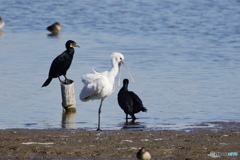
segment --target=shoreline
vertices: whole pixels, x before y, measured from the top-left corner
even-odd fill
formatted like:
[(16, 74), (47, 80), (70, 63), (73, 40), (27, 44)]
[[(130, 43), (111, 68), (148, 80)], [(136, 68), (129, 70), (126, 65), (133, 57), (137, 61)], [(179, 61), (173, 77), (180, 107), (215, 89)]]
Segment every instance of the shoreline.
[[(114, 130), (90, 131), (78, 129), (79, 130), (55, 129), (0, 129), (0, 155), (1, 159), (136, 159), (136, 154), (139, 148), (146, 147), (152, 156), (152, 159), (224, 159), (240, 159), (240, 122), (213, 122), (217, 126), (214, 128), (189, 128), (186, 130), (159, 130), (155, 131), (147, 130)], [(230, 156), (226, 153), (234, 153)]]

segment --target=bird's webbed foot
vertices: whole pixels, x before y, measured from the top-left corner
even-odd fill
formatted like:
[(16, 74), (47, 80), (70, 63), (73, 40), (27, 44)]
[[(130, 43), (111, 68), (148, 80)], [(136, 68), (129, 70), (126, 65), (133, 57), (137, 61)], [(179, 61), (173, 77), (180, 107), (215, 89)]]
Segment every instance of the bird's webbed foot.
[(134, 122), (136, 119), (137, 119), (133, 113), (131, 116), (131, 117)]
[(96, 131), (103, 131), (99, 128), (98, 127)]
[(64, 84), (65, 82), (66, 81), (62, 81), (58, 75), (58, 78), (61, 84)]
[(64, 84), (68, 84), (67, 85), (72, 83), (73, 81), (69, 79), (65, 76), (63, 77), (65, 77)]
[(64, 81), (64, 84), (71, 84), (71, 81), (70, 80), (66, 78)]

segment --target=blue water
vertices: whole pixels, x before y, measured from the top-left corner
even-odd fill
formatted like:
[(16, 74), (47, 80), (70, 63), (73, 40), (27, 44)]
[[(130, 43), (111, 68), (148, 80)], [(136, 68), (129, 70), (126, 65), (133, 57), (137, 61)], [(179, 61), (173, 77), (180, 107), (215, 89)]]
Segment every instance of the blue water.
[[(0, 79), (1, 83), (0, 100), (0, 128), (27, 128), (31, 129), (64, 128), (96, 130), (97, 124), (97, 113), (100, 101), (81, 102), (78, 97), (82, 87), (81, 76), (92, 71), (92, 67), (99, 71), (109, 70), (111, 66), (109, 58), (110, 54), (115, 51), (120, 52), (125, 56), (125, 62), (135, 80), (135, 84), (130, 81), (129, 89), (137, 93), (142, 100), (149, 112), (136, 114), (136, 124), (130, 127), (125, 124), (125, 115), (118, 105), (117, 100), (117, 94), (121, 86), (116, 85), (114, 93), (104, 100), (101, 117), (101, 129), (119, 130), (125, 127), (145, 129), (180, 129), (204, 122), (221, 121), (240, 122), (240, 28), (240, 2), (236, 0), (185, 0), (181, 1), (175, 0), (159, 0), (143, 1), (135, 0), (129, 1), (125, 0), (121, 1), (112, 0), (96, 1), (33, 1), (29, 0), (21, 1), (16, 0), (6, 1), (0, 0), (0, 16), (5, 20), (5, 25), (0, 36)], [(62, 115), (61, 97), (59, 80), (55, 79), (45, 88), (40, 88), (47, 78), (50, 65), (53, 59), (65, 50), (65, 42), (70, 39), (75, 41), (82, 47), (75, 49), (74, 61), (67, 74), (69, 78), (74, 80), (77, 105), (77, 114)], [(46, 27), (57, 21), (61, 23), (62, 29), (59, 36), (49, 36)], [(121, 79), (130, 77), (123, 66)]]

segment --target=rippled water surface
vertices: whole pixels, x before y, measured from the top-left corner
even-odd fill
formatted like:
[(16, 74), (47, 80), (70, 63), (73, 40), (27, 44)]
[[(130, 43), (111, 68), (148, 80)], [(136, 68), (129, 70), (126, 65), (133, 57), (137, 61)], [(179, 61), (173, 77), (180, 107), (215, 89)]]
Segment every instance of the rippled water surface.
[[(32, 128), (43, 129), (50, 128), (97, 129), (97, 113), (100, 100), (81, 102), (78, 97), (82, 87), (81, 76), (92, 71), (93, 66), (98, 71), (108, 70), (111, 66), (109, 58), (110, 54), (115, 51), (121, 52), (125, 57), (125, 62), (135, 79), (135, 84), (130, 81), (129, 89), (137, 93), (142, 100), (149, 112), (136, 114), (137, 119), (135, 125), (125, 126), (125, 115), (118, 105), (117, 100), (117, 94), (121, 86), (116, 85), (114, 93), (104, 100), (101, 117), (101, 123), (102, 129), (138, 128), (143, 129), (179, 129), (204, 122), (219, 121), (232, 121), (239, 122), (240, 104), (240, 2), (236, 0), (223, 1), (215, 0), (187, 0), (181, 1), (175, 0), (129, 1), (125, 0), (121, 1), (110, 0), (98, 1), (32, 1), (28, 0), (22, 1), (15, 0), (5, 1), (0, 1), (0, 15), (6, 23), (0, 35), (0, 79), (1, 83), (0, 100), (0, 128)], [(65, 42), (70, 39), (75, 40), (82, 48), (76, 48), (72, 65), (68, 71), (67, 77), (74, 80), (77, 104), (77, 114), (62, 115), (60, 85), (58, 79), (54, 79), (47, 88), (40, 88), (47, 77), (50, 65), (53, 59), (65, 50)], [(63, 25), (59, 36), (49, 36), (46, 27), (57, 21)], [(121, 78), (130, 78), (125, 68), (123, 68)]]

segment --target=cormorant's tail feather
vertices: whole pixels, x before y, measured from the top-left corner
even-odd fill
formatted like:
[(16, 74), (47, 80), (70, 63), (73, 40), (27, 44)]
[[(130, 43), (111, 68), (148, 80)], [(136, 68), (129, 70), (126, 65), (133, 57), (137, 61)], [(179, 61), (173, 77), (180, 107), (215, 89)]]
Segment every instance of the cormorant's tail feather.
[(49, 85), (50, 81), (51, 83), (52, 78), (48, 78), (42, 86), (43, 87), (47, 87), (45, 86)]
[(142, 109), (142, 112), (147, 112), (147, 110), (144, 106)]

